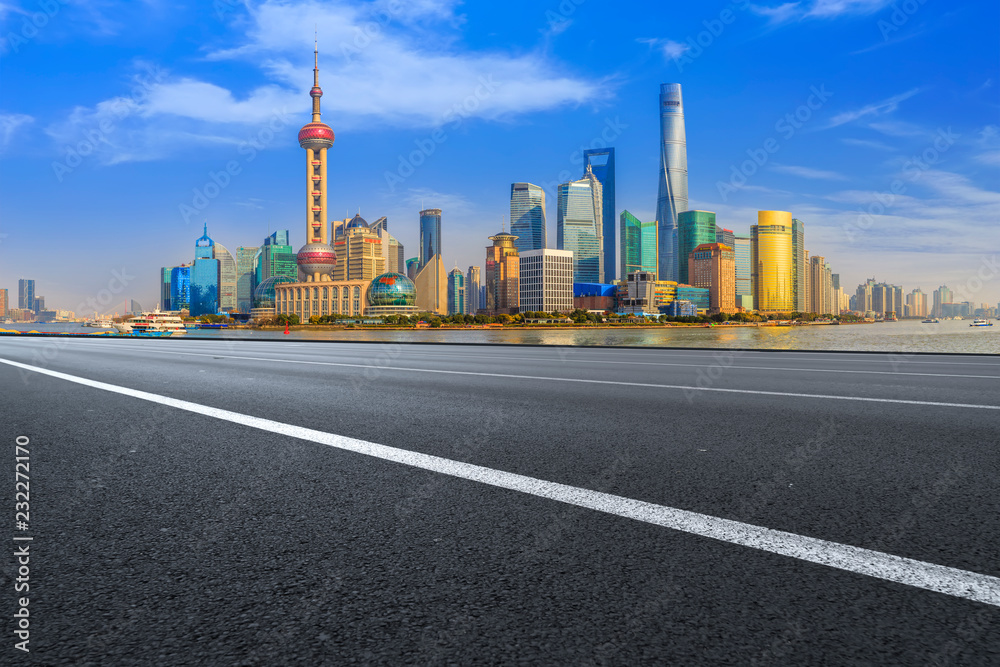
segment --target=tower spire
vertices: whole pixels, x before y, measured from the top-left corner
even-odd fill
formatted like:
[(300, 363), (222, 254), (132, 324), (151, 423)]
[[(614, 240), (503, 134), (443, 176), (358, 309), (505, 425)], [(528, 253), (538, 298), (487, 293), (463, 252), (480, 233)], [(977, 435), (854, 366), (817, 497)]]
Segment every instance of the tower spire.
[(320, 108), (320, 99), (323, 93), (319, 85), (318, 72), (318, 33), (314, 39), (314, 84), (310, 93), (313, 102), (312, 115), (312, 122), (320, 122), (321, 117)]

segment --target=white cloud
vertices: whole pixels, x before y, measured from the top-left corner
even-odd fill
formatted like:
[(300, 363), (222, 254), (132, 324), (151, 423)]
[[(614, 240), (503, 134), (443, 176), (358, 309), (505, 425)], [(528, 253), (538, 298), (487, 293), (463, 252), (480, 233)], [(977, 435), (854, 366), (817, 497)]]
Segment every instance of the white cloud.
[(750, 5), (751, 11), (759, 15), (767, 17), (772, 24), (777, 24), (801, 17), (804, 11), (800, 6), (802, 2), (788, 2), (774, 7), (755, 5)]
[(858, 109), (842, 112), (834, 116), (827, 125), (828, 128), (841, 125), (869, 116), (880, 116), (894, 112), (898, 108), (899, 104), (920, 92), (920, 88), (915, 88), (910, 90), (878, 102), (866, 105)]
[(680, 58), (690, 49), (690, 45), (669, 39), (649, 38), (638, 38), (637, 42), (649, 45), (651, 48), (659, 50), (666, 60), (675, 60)]
[(0, 113), (0, 150), (5, 149), (10, 143), (16, 130), (20, 127), (34, 122), (34, 117), (24, 114), (4, 114)]
[(892, 4), (893, 0), (814, 0), (810, 3), (796, 2), (787, 2), (776, 6), (750, 5), (750, 9), (755, 13), (767, 17), (772, 24), (779, 24), (795, 20), (812, 19), (834, 19), (846, 16), (868, 15), (876, 12)]
[(833, 180), (846, 180), (846, 177), (836, 172), (811, 168), (802, 166), (788, 165), (773, 163), (771, 169), (777, 172), (808, 179)]
[(842, 138), (841, 142), (845, 144), (865, 148), (869, 148), (884, 151), (894, 151), (894, 148), (882, 142), (871, 140), (866, 140), (851, 138)]

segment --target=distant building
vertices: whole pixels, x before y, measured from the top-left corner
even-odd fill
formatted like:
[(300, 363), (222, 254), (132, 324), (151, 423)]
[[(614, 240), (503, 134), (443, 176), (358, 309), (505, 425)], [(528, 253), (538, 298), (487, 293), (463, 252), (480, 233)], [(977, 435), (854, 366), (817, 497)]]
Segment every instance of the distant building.
[(698, 245), (690, 254), (688, 272), (691, 284), (697, 287), (709, 288), (709, 308), (711, 312), (736, 313), (735, 264), (735, 252), (731, 247), (718, 243)]
[[(749, 298), (752, 304), (751, 259), (751, 244), (750, 237), (734, 236), (735, 270), (735, 274), (736, 294), (739, 300), (743, 297)], [(753, 310), (752, 307), (747, 310)]]
[(442, 259), (438, 254), (429, 259), (419, 270), (415, 278), (416, 298), (415, 304), (419, 312), (432, 312), (442, 315), (447, 315), (448, 309), (448, 277)]
[(659, 104), (660, 130), (658, 195), (656, 213), (659, 226), (658, 239), (660, 247), (658, 263), (660, 281), (678, 281), (680, 265), (686, 264), (686, 254), (681, 256), (678, 251), (678, 213), (688, 210), (688, 176), (684, 111), (681, 85), (677, 83), (668, 83), (660, 85)]
[(649, 271), (636, 271), (627, 275), (625, 280), (619, 286), (619, 294), (617, 312), (642, 315), (659, 315), (659, 308), (657, 304), (656, 293), (657, 275)]
[(793, 264), (792, 275), (793, 309), (798, 312), (805, 312), (810, 311), (811, 296), (809, 288), (810, 283), (808, 254), (805, 249), (804, 232), (804, 223), (800, 220), (792, 218), (792, 258)]
[(944, 304), (951, 304), (953, 301), (953, 292), (945, 285), (943, 285), (933, 292), (933, 306), (932, 315), (935, 317), (944, 317)]
[(195, 260), (190, 273), (190, 315), (195, 316), (218, 313), (219, 308), (219, 261), (214, 258), (214, 241), (208, 236), (206, 223), (203, 235), (196, 241), (195, 252)]
[(616, 278), (616, 264), (618, 260), (616, 251), (615, 230), (616, 201), (615, 196), (616, 189), (615, 176), (615, 147), (584, 149), (583, 155), (585, 166), (589, 168), (601, 185), (602, 199), (602, 259), (603, 271), (602, 280), (606, 283), (613, 283)]
[(537, 249), (518, 254), (519, 270), (519, 308), (521, 312), (567, 312), (573, 310), (573, 253), (569, 251), (550, 249)]
[(171, 290), (170, 294), (171, 310), (175, 311), (190, 310), (191, 274), (191, 264), (171, 268)]
[(361, 316), (366, 314), (366, 295), (370, 280), (298, 282), (283, 276), (275, 276), (264, 283), (255, 290), (255, 309), (267, 307), (268, 299), (272, 301), (277, 314), (296, 314), (302, 322), (307, 322), (314, 316), (334, 315)]
[(31, 308), (33, 310), (37, 313), (39, 313), (44, 310), (46, 310), (45, 305), (45, 296), (36, 296), (33, 301)]
[(413, 315), (419, 312), (416, 306), (416, 287), (407, 277), (397, 272), (388, 272), (373, 279), (369, 285), (366, 296), (367, 306), (365, 315), (372, 317), (377, 317), (389, 315)]
[(161, 267), (160, 272), (160, 285), (159, 306), (163, 311), (171, 311), (171, 272), (173, 267)]
[(388, 224), (387, 217), (383, 216), (378, 219), (370, 225), (370, 229), (379, 235), (382, 242), (383, 253), (385, 260), (386, 271), (390, 273), (398, 273), (405, 274), (406, 268), (404, 253), (404, 246), (392, 235), (388, 231)]
[(793, 277), (794, 265), (793, 260), (791, 214), (783, 211), (758, 211), (758, 224), (751, 227), (751, 273), (754, 303), (759, 312), (792, 312), (794, 308)]
[(418, 270), (423, 268), (433, 256), (441, 254), (441, 221), (442, 213), (441, 209), (433, 208), (420, 211), (419, 217), (420, 235), (419, 258)]
[(675, 300), (662, 309), (662, 314), (673, 317), (694, 317), (698, 315), (698, 309), (695, 303), (685, 300)]
[(520, 273), (518, 251), (514, 243), (518, 238), (511, 234), (501, 232), (488, 238), (494, 243), (486, 248), (485, 285), (486, 289), (486, 301), (483, 308), (489, 315), (516, 314), (519, 310), (519, 281)]
[(928, 316), (928, 306), (927, 295), (917, 288), (906, 296), (906, 303), (904, 309), (904, 315), (908, 317), (919, 317), (924, 318)]
[(734, 248), (735, 246), (735, 236), (734, 231), (722, 228), (717, 225), (716, 228), (716, 242)]
[(520, 253), (547, 247), (546, 221), (545, 210), (545, 192), (541, 187), (530, 183), (520, 182), (511, 184), (510, 205), (510, 225), (511, 233), (517, 237), (515, 245)]
[(483, 306), (480, 300), (481, 284), (480, 266), (469, 266), (466, 276), (466, 286), (467, 300), (466, 313), (475, 315)]
[(676, 301), (688, 301), (695, 305), (698, 311), (708, 311), (710, 308), (710, 292), (709, 288), (703, 288), (682, 284), (678, 284), (676, 290)]
[(9, 294), (7, 288), (0, 288), (0, 318), (5, 318), (8, 316), (9, 306)]
[(604, 276), (603, 231), (603, 202), (601, 185), (588, 166), (582, 179), (559, 184), (557, 207), (557, 249), (572, 251), (574, 256), (574, 282), (600, 282)]
[(333, 280), (338, 282), (363, 280), (369, 282), (377, 276), (387, 272), (386, 265), (386, 257), (382, 247), (383, 239), (378, 231), (371, 229), (365, 220), (358, 214), (339, 229), (332, 244), (336, 257), (336, 264), (332, 271)]
[(213, 247), (213, 258), (217, 260), (219, 268), (218, 285), (219, 292), (218, 297), (218, 308), (220, 312), (237, 312), (237, 264), (232, 254), (223, 245), (215, 243)]
[(463, 314), (467, 312), (465, 278), (461, 270), (456, 267), (448, 274), (448, 293), (447, 297), (448, 311), (448, 315)]
[(412, 281), (416, 276), (419, 266), (419, 258), (410, 258), (405, 261), (406, 270), (405, 272), (408, 278)]
[(31, 279), (19, 279), (18, 284), (18, 309), (32, 310), (34, 305), (35, 295), (35, 280)]
[(280, 276), (290, 278), (294, 281), (298, 281), (299, 275), (296, 254), (289, 242), (289, 230), (275, 232), (265, 238), (254, 258), (254, 282), (255, 288), (268, 278)]
[(616, 312), (617, 306), (619, 285), (615, 284), (593, 283), (574, 283), (573, 288), (573, 299), (574, 309), (581, 309), (591, 311)]
[(252, 307), (254, 284), (254, 258), (259, 251), (259, 247), (246, 247), (240, 246), (237, 250), (236, 264), (237, 282), (237, 309), (239, 313), (249, 314)]
[(690, 278), (688, 273), (690, 253), (699, 245), (716, 243), (716, 213), (709, 211), (690, 210), (680, 212), (677, 217), (678, 251), (677, 259), (678, 263), (678, 283), (690, 283)]
[(657, 258), (658, 246), (657, 242), (658, 226), (656, 221), (648, 222), (642, 222), (627, 210), (621, 213), (619, 222), (620, 232), (620, 274), (624, 277), (631, 273), (638, 272), (657, 272)]

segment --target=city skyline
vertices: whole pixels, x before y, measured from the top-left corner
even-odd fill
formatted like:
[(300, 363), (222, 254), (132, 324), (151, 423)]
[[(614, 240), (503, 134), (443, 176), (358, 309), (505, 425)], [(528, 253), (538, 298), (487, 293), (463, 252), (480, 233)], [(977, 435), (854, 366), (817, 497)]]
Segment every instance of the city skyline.
[[(992, 270), (982, 249), (996, 247), (995, 213), (1000, 197), (990, 186), (997, 162), (996, 87), (983, 55), (961, 51), (934, 63), (918, 47), (932, 37), (914, 20), (883, 36), (877, 24), (890, 19), (890, 4), (877, 2), (795, 22), (744, 10), (704, 47), (696, 40), (723, 8), (682, 9), (670, 34), (635, 36), (611, 69), (588, 54), (572, 55), (567, 40), (591, 30), (599, 18), (586, 4), (556, 24), (539, 11), (549, 50), (531, 64), (503, 52), (495, 62), (577, 87), (577, 98), (556, 86), (544, 105), (525, 110), (524, 102), (503, 92), (503, 78), (467, 78), (465, 95), (440, 98), (451, 103), (406, 120), (365, 104), (353, 111), (346, 100), (359, 100), (344, 66), (376, 67), (371, 49), (352, 56), (340, 48), (364, 14), (361, 5), (294, 3), (236, 7), (213, 23), (207, 57), (193, 64), (184, 52), (149, 53), (140, 41), (126, 40), (115, 60), (100, 53), (78, 64), (70, 54), (109, 40), (59, 20), (93, 21), (70, 6), (25, 44), (5, 38), (4, 77), (10, 95), (2, 113), (5, 217), (0, 228), (0, 286), (11, 290), (19, 276), (36, 279), (49, 307), (71, 309), (108, 286), (117, 271), (133, 277), (120, 296), (147, 304), (161, 292), (155, 274), (88, 239), (126, 232), (156, 267), (191, 261), (190, 245), (207, 219), (214, 239), (230, 248), (256, 245), (270, 230), (292, 229), (292, 246), (301, 247), (300, 154), (292, 141), (306, 109), (301, 75), (313, 34), (277, 34), (277, 27), (309, 13), (318, 25), (321, 43), (330, 37), (328, 98), (338, 97), (329, 113), (341, 137), (330, 161), (330, 217), (359, 206), (388, 216), (403, 246), (418, 248), (416, 212), (425, 205), (443, 209), (444, 262), (481, 265), (482, 246), (507, 207), (510, 183), (526, 181), (546, 188), (550, 239), (553, 235), (555, 184), (580, 177), (584, 151), (596, 140), (616, 149), (617, 207), (650, 221), (657, 154), (656, 88), (674, 80), (684, 86), (691, 207), (716, 211), (719, 225), (746, 236), (758, 210), (787, 210), (807, 224), (806, 250), (826, 257), (850, 287), (872, 276), (930, 294), (940, 285), (976, 287), (978, 270)], [(395, 17), (383, 39), (416, 58), (407, 34), (423, 24), (449, 35), (466, 35), (461, 22), (482, 20), (479, 8), (436, 3), (436, 13)], [(233, 75), (242, 48), (272, 54), (296, 65), (290, 74)], [(925, 66), (897, 72), (898, 91), (863, 74), (874, 62), (891, 63), (902, 58)], [(30, 248), (40, 245), (42, 228), (56, 228), (58, 260), (39, 272), (32, 264)], [(42, 106), (30, 73), (53, 68), (62, 94), (56, 107)], [(776, 72), (774, 81), (747, 88), (749, 77), (732, 58), (738, 42), (761, 73)], [(451, 65), (483, 63), (484, 43), (443, 49)], [(807, 43), (820, 37), (854, 35), (834, 57), (821, 58)], [(397, 169), (400, 154), (408, 160), (423, 140), (434, 147), (408, 177)], [(774, 41), (789, 40), (803, 63), (776, 62)], [(975, 302), (997, 303), (996, 279), (966, 293)], [(94, 67), (111, 73), (100, 86), (68, 79)], [(484, 149), (498, 152), (497, 166), (465, 161), (463, 154)], [(636, 82), (616, 87), (600, 77), (632, 68)], [(209, 109), (197, 112), (185, 104), (200, 81)], [(23, 14), (6, 8), (4, 35), (17, 35)], [(140, 20), (122, 8), (109, 35)], [(471, 110), (443, 122), (444, 114), (472, 94)], [(96, 143), (77, 165), (66, 148), (85, 146), (90, 136)], [(956, 27), (946, 22), (929, 32), (952, 43)], [(144, 225), (132, 225), (141, 192)], [(271, 115), (288, 93), (287, 117)], [(921, 20), (934, 21), (936, 9), (923, 6)], [(435, 143), (433, 130), (441, 128), (448, 140)], [(983, 22), (997, 10), (982, 4)], [(98, 139), (104, 119), (114, 127)], [(545, 144), (525, 153), (541, 134)], [(39, 195), (53, 206), (38, 210)], [(181, 18), (160, 7), (175, 24)]]

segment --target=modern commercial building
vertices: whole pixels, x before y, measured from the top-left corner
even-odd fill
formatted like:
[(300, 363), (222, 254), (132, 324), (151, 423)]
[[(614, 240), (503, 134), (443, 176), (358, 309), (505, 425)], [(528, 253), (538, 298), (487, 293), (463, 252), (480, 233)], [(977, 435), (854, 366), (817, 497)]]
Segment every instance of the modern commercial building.
[(626, 279), (619, 284), (617, 311), (623, 313), (641, 315), (659, 315), (660, 313), (657, 302), (656, 291), (657, 277), (655, 273), (648, 271), (636, 271), (626, 275)]
[(269, 236), (265, 238), (254, 258), (254, 283), (255, 287), (270, 277), (280, 276), (290, 278), (297, 283), (299, 275), (297, 257), (289, 243), (289, 230), (275, 231)]
[(691, 283), (688, 273), (690, 254), (700, 245), (716, 243), (716, 213), (709, 211), (690, 210), (679, 212), (677, 216), (678, 258), (677, 277), (668, 280), (676, 280), (680, 283)]
[(823, 256), (814, 255), (810, 257), (808, 279), (810, 301), (802, 312), (810, 312), (818, 314), (834, 314), (833, 294), (832, 281), (830, 277), (829, 268)]
[(419, 258), (411, 258), (406, 260), (405, 264), (406, 268), (406, 274), (408, 278), (412, 281), (415, 277), (419, 267)]
[(730, 314), (736, 312), (735, 253), (731, 247), (718, 243), (698, 245), (690, 254), (688, 273), (691, 285), (709, 289), (709, 310), (715, 313), (721, 312)]
[(932, 315), (935, 317), (944, 317), (944, 305), (953, 303), (953, 292), (945, 285), (943, 285), (933, 292), (933, 308)]
[(438, 255), (434, 255), (419, 270), (414, 281), (416, 290), (416, 306), (420, 312), (432, 312), (442, 315), (448, 315), (448, 278), (442, 258)]
[(390, 273), (405, 273), (406, 269), (404, 250), (404, 246), (393, 235), (388, 232), (388, 222), (386, 216), (382, 216), (368, 226), (374, 232), (378, 234), (382, 242), (383, 253), (385, 260), (386, 271)]
[(920, 288), (916, 288), (906, 296), (906, 303), (904, 309), (904, 316), (909, 317), (918, 317), (923, 318), (928, 316), (928, 304), (927, 295), (920, 290)]
[(518, 254), (519, 270), (519, 308), (521, 312), (568, 312), (573, 310), (573, 253), (565, 250), (549, 249), (537, 249)]
[(805, 249), (804, 232), (804, 223), (800, 220), (792, 218), (793, 284), (793, 300), (794, 310), (798, 312), (806, 312), (810, 307), (809, 281), (807, 274), (809, 270), (808, 254)]
[(615, 149), (611, 147), (584, 150), (583, 155), (585, 167), (589, 167), (591, 171), (602, 186), (602, 213), (603, 283), (613, 283), (616, 278), (616, 264), (618, 260), (615, 239), (616, 200), (615, 195)]
[(650, 272), (657, 273), (658, 233), (658, 225), (656, 221), (648, 222), (642, 222), (628, 211), (624, 210), (621, 214), (619, 222), (620, 232), (620, 273), (623, 277), (636, 272)]
[(403, 275), (397, 272), (388, 272), (374, 278), (369, 284), (366, 296), (367, 307), (365, 314), (370, 317), (376, 317), (390, 315), (415, 315), (418, 311), (416, 304), (416, 288), (413, 282)]
[(581, 309), (590, 311), (613, 312), (618, 309), (619, 284), (590, 283), (573, 283), (573, 299), (574, 309)]
[(710, 292), (709, 288), (703, 288), (690, 285), (678, 284), (676, 290), (676, 301), (686, 301), (694, 304), (699, 312), (707, 312), (710, 308)]
[(731, 230), (722, 228), (717, 225), (716, 228), (716, 237), (715, 242), (734, 248), (735, 246), (735, 233)]
[(236, 264), (237, 280), (237, 309), (239, 313), (249, 314), (252, 307), (253, 291), (255, 286), (254, 279), (254, 258), (259, 251), (259, 247), (246, 247), (240, 246), (237, 250)]
[(36, 313), (40, 313), (46, 309), (45, 304), (45, 296), (36, 296), (31, 309)]
[(659, 254), (658, 259), (660, 280), (678, 281), (680, 265), (686, 262), (686, 256), (681, 257), (678, 251), (677, 214), (688, 209), (688, 176), (684, 114), (681, 85), (676, 83), (661, 84), (659, 96), (660, 140), (659, 188), (656, 215), (659, 225)]
[[(752, 302), (751, 259), (751, 243), (749, 237), (735, 236), (733, 249), (735, 254), (735, 278), (737, 301), (742, 302), (745, 298), (750, 300), (751, 306), (746, 310), (753, 310)], [(736, 305), (743, 305), (742, 303)]]
[(782, 211), (758, 211), (758, 224), (751, 227), (751, 274), (753, 297), (756, 309), (761, 312), (792, 312), (794, 308), (792, 234), (791, 213)]
[(191, 290), (191, 264), (183, 265), (171, 269), (170, 303), (172, 311), (190, 310)]
[(483, 306), (480, 300), (481, 284), (480, 267), (476, 266), (469, 266), (467, 273), (466, 289), (467, 295), (467, 313), (475, 315)]
[(378, 231), (371, 229), (365, 220), (358, 214), (337, 230), (332, 246), (337, 259), (333, 269), (333, 280), (337, 282), (363, 280), (370, 281), (376, 276), (387, 272), (387, 260), (383, 248), (383, 239)]
[(520, 253), (547, 247), (547, 240), (545, 206), (545, 192), (541, 187), (530, 183), (520, 182), (511, 184), (510, 205), (510, 226), (511, 234), (518, 236), (515, 245)]
[(9, 306), (9, 294), (7, 288), (0, 288), (0, 318), (5, 318), (8, 316)]
[(213, 247), (213, 256), (219, 263), (219, 273), (218, 282), (219, 292), (218, 299), (220, 312), (237, 312), (237, 269), (236, 262), (231, 252), (219, 243), (215, 243)]
[(519, 253), (515, 245), (517, 237), (503, 231), (489, 238), (494, 244), (486, 248), (485, 282), (486, 294), (484, 308), (488, 315), (515, 314), (519, 311), (520, 283)]
[(690, 301), (677, 299), (672, 302), (662, 310), (663, 314), (673, 317), (694, 317), (698, 315), (698, 306)]
[(18, 284), (18, 309), (33, 310), (35, 295), (35, 280), (31, 279), (19, 279)]
[(420, 238), (418, 272), (430, 261), (433, 256), (441, 254), (441, 209), (433, 208), (420, 211), (419, 216)]
[(463, 273), (459, 268), (455, 267), (448, 275), (448, 293), (447, 297), (448, 311), (448, 315), (463, 314), (467, 312), (466, 298), (465, 277)]
[(562, 184), (558, 186), (557, 219), (557, 249), (572, 251), (574, 258), (574, 282), (599, 283), (604, 275), (603, 232), (603, 208), (602, 187), (588, 164), (583, 178)]
[(333, 281), (287, 282), (279, 278), (272, 286), (278, 314), (295, 314), (304, 322), (308, 322), (312, 316), (336, 315), (361, 316), (366, 314), (366, 301), (365, 297), (370, 281), (361, 280), (337, 282)]
[(214, 241), (207, 235), (207, 223), (204, 228), (203, 236), (197, 239), (195, 249), (195, 259), (190, 272), (190, 316), (197, 316), (209, 314), (216, 314), (219, 310), (219, 261), (214, 258)]
[(160, 274), (160, 284), (159, 307), (166, 312), (172, 310), (171, 297), (171, 277), (172, 267), (161, 267)]

